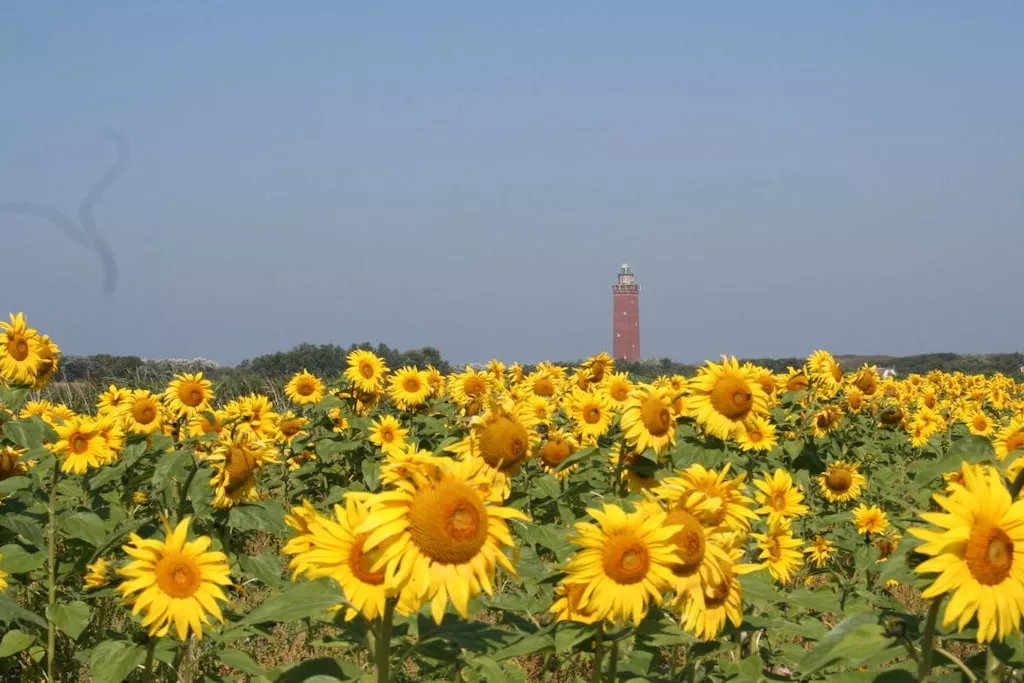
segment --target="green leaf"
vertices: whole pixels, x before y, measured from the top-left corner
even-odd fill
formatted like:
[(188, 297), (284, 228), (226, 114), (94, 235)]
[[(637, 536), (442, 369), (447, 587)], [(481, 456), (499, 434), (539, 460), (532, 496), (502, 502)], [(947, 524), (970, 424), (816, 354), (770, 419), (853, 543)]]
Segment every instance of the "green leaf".
[(490, 654), (495, 661), (523, 657), (539, 653), (552, 651), (555, 647), (553, 634), (551, 629), (547, 629), (528, 635), (506, 647)]
[(28, 573), (43, 566), (46, 559), (45, 555), (41, 550), (34, 552), (28, 552), (22, 546), (15, 544), (8, 544), (0, 548), (0, 557), (2, 557), (3, 569), (7, 572), (14, 574)]
[(21, 408), (30, 392), (31, 388), (27, 386), (14, 386), (10, 387), (0, 387), (0, 406), (4, 406), (13, 413), (17, 413)]
[(230, 526), (236, 529), (244, 531), (262, 531), (274, 534), (280, 534), (285, 532), (287, 528), (284, 522), (286, 512), (281, 503), (271, 500), (238, 505), (231, 508), (228, 515)]
[(0, 497), (1, 497), (19, 490), (29, 488), (32, 484), (31, 478), (24, 476), (16, 476), (0, 481)]
[(861, 613), (847, 617), (819, 641), (815, 647), (804, 656), (799, 666), (800, 672), (805, 675), (813, 674), (827, 667), (841, 664), (846, 667), (855, 668), (868, 659), (878, 655), (881, 651), (891, 646), (892, 640), (886, 637), (884, 629), (878, 622), (879, 616), (873, 613)]
[(751, 573), (740, 576), (739, 580), (743, 590), (745, 602), (757, 604), (776, 602), (783, 600), (781, 595), (775, 587), (767, 571), (756, 571)]
[(257, 556), (239, 555), (238, 560), (243, 571), (254, 576), (268, 586), (275, 587), (283, 583), (281, 563), (277, 555), (270, 553), (264, 553)]
[(563, 461), (556, 469), (556, 471), (561, 471), (571, 466), (576, 463), (591, 457), (598, 448), (590, 446), (578, 450)]
[(477, 656), (470, 659), (466, 662), (467, 667), (470, 671), (463, 670), (463, 675), (469, 673), (474, 674), (473, 678), (481, 683), (505, 683), (509, 680), (504, 670), (494, 659), (484, 656)]
[(840, 612), (840, 603), (839, 596), (827, 588), (821, 588), (814, 591), (806, 589), (800, 589), (795, 591), (785, 598), (786, 604), (793, 604), (811, 610), (815, 610), (821, 612)]
[(588, 641), (596, 636), (597, 631), (601, 626), (601, 624), (585, 624), (568, 621), (563, 621), (556, 624), (555, 628), (554, 643), (556, 652), (561, 653), (570, 650), (581, 642)]
[(15, 629), (7, 632), (0, 641), (0, 658), (4, 658), (18, 653), (28, 648), (35, 641), (35, 637), (28, 633)]
[(46, 620), (37, 614), (24, 608), (19, 605), (11, 598), (0, 595), (0, 622), (12, 623), (16, 622), (31, 623), (46, 629), (48, 625)]
[(377, 490), (380, 484), (380, 463), (372, 459), (365, 459), (361, 464), (361, 468), (363, 476), (363, 480), (368, 490), (373, 491)]
[(13, 531), (31, 543), (35, 548), (42, 549), (45, 544), (45, 539), (43, 534), (43, 530), (45, 523), (42, 518), (36, 518), (18, 514), (10, 513), (5, 514), (0, 514), (0, 525)]
[(123, 640), (108, 640), (101, 643), (90, 652), (89, 661), (93, 683), (122, 683), (134, 669), (144, 663), (146, 654), (145, 647)]
[(97, 514), (90, 512), (78, 512), (59, 519), (59, 527), (67, 536), (85, 541), (94, 547), (101, 547), (108, 537), (104, 530), (104, 522)]
[(17, 420), (5, 424), (3, 428), (3, 435), (17, 446), (26, 449), (33, 449), (43, 446), (44, 441), (56, 441), (48, 437), (56, 437), (56, 433), (46, 423), (36, 416), (25, 419)]
[(971, 434), (957, 439), (952, 443), (947, 455), (958, 463), (965, 461), (972, 464), (978, 464), (994, 460), (994, 450), (991, 441), (987, 438)]
[(365, 680), (365, 672), (354, 662), (326, 657), (305, 661), (297, 664), (278, 667), (266, 674), (274, 683), (338, 683), (342, 681), (348, 681)]
[(228, 666), (253, 676), (266, 676), (266, 671), (260, 666), (247, 654), (238, 650), (230, 648), (226, 648), (218, 653), (218, 657), (220, 661)]
[(81, 601), (76, 601), (66, 604), (55, 604), (50, 612), (56, 626), (73, 640), (77, 640), (90, 621), (91, 611), (89, 605)]
[(161, 491), (172, 481), (183, 479), (187, 476), (188, 467), (193, 461), (192, 454), (188, 451), (175, 451), (168, 453), (164, 453), (157, 456), (152, 479), (152, 486), (155, 491)]
[(337, 586), (326, 577), (317, 580), (288, 585), (252, 611), (233, 626), (232, 630), (255, 624), (288, 622), (310, 617), (321, 616), (328, 608), (343, 602), (343, 595)]
[(110, 482), (120, 478), (127, 466), (123, 460), (111, 465), (106, 465), (100, 468), (88, 477), (89, 486), (92, 491), (98, 490)]
[(318, 457), (322, 459), (329, 460), (336, 455), (357, 450), (362, 445), (362, 441), (358, 440), (326, 439), (322, 439), (317, 442), (315, 449)]

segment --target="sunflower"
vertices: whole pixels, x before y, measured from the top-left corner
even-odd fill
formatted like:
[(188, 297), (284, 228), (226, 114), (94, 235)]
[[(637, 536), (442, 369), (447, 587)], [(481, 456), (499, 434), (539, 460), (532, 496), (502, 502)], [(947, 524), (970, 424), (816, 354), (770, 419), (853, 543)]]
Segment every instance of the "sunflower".
[(761, 479), (754, 480), (753, 484), (758, 490), (755, 494), (755, 500), (762, 506), (754, 512), (767, 515), (769, 525), (775, 522), (804, 515), (809, 512), (809, 508), (802, 503), (805, 495), (795, 486), (791, 476), (785, 469), (777, 468), (773, 475), (764, 474)]
[(604, 389), (614, 406), (624, 406), (627, 400), (629, 399), (633, 389), (628, 373), (609, 373)]
[(208, 410), (214, 397), (211, 381), (203, 377), (203, 372), (197, 373), (185, 373), (175, 376), (166, 389), (163, 396), (165, 403), (172, 412), (179, 416), (191, 417), (198, 413)]
[(706, 510), (699, 513), (702, 524), (713, 528), (723, 526), (736, 531), (749, 531), (751, 521), (758, 518), (752, 507), (754, 502), (746, 493), (745, 478), (747, 473), (741, 472), (736, 478), (728, 479), (732, 464), (728, 462), (721, 471), (708, 469), (699, 464), (690, 465), (686, 470), (676, 472), (677, 477), (666, 477), (654, 491), (657, 497), (668, 502), (670, 508), (685, 505), (692, 499), (708, 498), (714, 503)]
[(743, 423), (750, 415), (762, 415), (767, 413), (767, 398), (753, 373), (740, 367), (737, 360), (723, 355), (721, 364), (708, 362), (690, 382), (689, 387), (688, 410), (709, 435), (726, 440), (743, 427)]
[(296, 415), (291, 411), (286, 411), (280, 418), (277, 426), (281, 438), (285, 443), (289, 443), (296, 436), (301, 432), (304, 427), (309, 423), (309, 419), (300, 415)]
[(7, 578), (8, 574), (2, 570), (2, 555), (0, 555), (0, 592), (3, 592), (8, 586)]
[(885, 532), (888, 526), (887, 514), (877, 506), (868, 507), (862, 503), (852, 511), (854, 517), (853, 521), (858, 533), (865, 534), (881, 534)]
[(573, 393), (568, 406), (568, 412), (575, 425), (576, 432), (580, 434), (584, 441), (594, 441), (609, 431), (613, 414), (611, 403), (606, 393), (599, 391), (584, 391), (576, 389)]
[(735, 438), (742, 451), (771, 451), (778, 443), (775, 426), (769, 420), (757, 415), (751, 415), (741, 429), (737, 431)]
[(824, 350), (816, 350), (808, 359), (806, 365), (809, 376), (818, 389), (819, 393), (825, 398), (830, 398), (836, 395), (841, 387), (843, 378), (843, 371), (832, 355)]
[(566, 479), (577, 466), (573, 465), (558, 472), (558, 467), (579, 449), (579, 442), (572, 434), (559, 430), (552, 430), (547, 433), (547, 438), (538, 451), (538, 456), (542, 469), (558, 479)]
[(557, 408), (553, 401), (536, 395), (530, 395), (525, 401), (528, 411), (539, 424), (549, 424)]
[(224, 429), (226, 416), (223, 411), (212, 410), (195, 415), (189, 420), (187, 430), (188, 435), (194, 438), (207, 434), (220, 435)]
[(714, 640), (723, 630), (727, 621), (738, 627), (743, 622), (743, 590), (738, 578), (740, 575), (761, 569), (760, 564), (738, 564), (744, 553), (736, 542), (743, 540), (741, 536), (736, 536), (727, 546), (727, 561), (720, 564), (720, 574), (712, 578), (703, 588), (701, 599), (687, 599), (683, 596), (677, 597), (676, 609), (681, 613), (681, 624), (684, 629), (697, 637), (706, 641)]
[(933, 527), (908, 529), (910, 534), (924, 541), (915, 551), (932, 557), (916, 567), (915, 572), (936, 575), (934, 581), (921, 595), (926, 599), (936, 598), (951, 590), (953, 594), (946, 607), (943, 622), (946, 627), (956, 621), (959, 632), (977, 615), (977, 642), (982, 643), (1002, 638), (1019, 629), (1022, 605), (1018, 596), (1024, 595), (1024, 500), (1014, 501), (998, 475), (978, 473), (964, 466), (964, 486), (956, 485), (952, 496), (934, 494), (933, 499), (945, 512), (922, 513), (921, 517)]
[(480, 405), (491, 389), (491, 377), (485, 372), (477, 371), (467, 365), (464, 372), (450, 375), (448, 379), (448, 391), (454, 403), (467, 409), (476, 404), (476, 410), (479, 410)]
[(430, 392), (430, 396), (435, 398), (439, 397), (443, 393), (445, 385), (445, 380), (443, 375), (437, 368), (428, 364), (424, 372)]
[(132, 396), (132, 390), (127, 388), (122, 388), (112, 384), (103, 392), (98, 396), (96, 405), (98, 414), (111, 415), (117, 417), (130, 407)]
[(408, 444), (404, 448), (386, 455), (380, 467), (380, 479), (383, 485), (389, 486), (400, 480), (411, 479), (414, 471), (424, 471), (423, 468), (431, 466), (436, 460), (435, 456), (429, 451), (423, 451), (412, 445)]
[(430, 386), (426, 374), (415, 367), (405, 366), (396, 371), (390, 378), (388, 392), (392, 400), (398, 408), (408, 410), (424, 404), (430, 394)]
[(373, 422), (370, 430), (369, 441), (378, 447), (386, 454), (390, 454), (404, 450), (407, 446), (406, 440), (409, 430), (403, 427), (396, 417), (389, 415), (384, 415)]
[(210, 623), (210, 615), (219, 621), (224, 621), (217, 601), (228, 601), (221, 587), (232, 585), (227, 557), (221, 552), (208, 552), (212, 542), (209, 536), (202, 536), (191, 542), (187, 540), (190, 518), (186, 517), (174, 529), (165, 521), (165, 539), (143, 539), (132, 532), (130, 544), (121, 547), (134, 560), (117, 573), (126, 578), (116, 589), (133, 607), (132, 614), (146, 613), (142, 623), (151, 636), (161, 637), (167, 634), (173, 624), (177, 638), (182, 641), (187, 640), (190, 630), (198, 639), (202, 639), (202, 625)]
[(605, 378), (606, 374), (613, 373), (615, 363), (611, 356), (606, 352), (602, 352), (593, 356), (582, 363), (582, 368), (587, 371), (589, 381), (594, 384), (601, 384)]
[(506, 520), (513, 519), (528, 521), (528, 516), (516, 509), (502, 506), (503, 477), (480, 460), (458, 460), (439, 458), (423, 471), (413, 469), (412, 478), (395, 482), (394, 488), (374, 496), (369, 516), (354, 530), (356, 534), (369, 533), (362, 550), (368, 553), (379, 547), (383, 550), (371, 570), (385, 569), (385, 585), (392, 590), (399, 590), (409, 581), (413, 595), (430, 602), (433, 619), (440, 625), (449, 599), (460, 615), (469, 618), (469, 600), (481, 591), (493, 595), (493, 576), (498, 563), (514, 575), (515, 569), (502, 550), (502, 546), (515, 546)]
[(100, 425), (90, 417), (77, 416), (55, 427), (59, 439), (53, 448), (54, 454), (62, 455), (61, 472), (83, 475), (90, 469), (98, 468), (112, 458), (107, 442), (100, 432)]
[(786, 392), (800, 392), (809, 390), (809, 380), (806, 374), (802, 370), (788, 367), (786, 373), (780, 377), (779, 383), (783, 386)]
[(585, 624), (590, 624), (596, 622), (597, 618), (592, 611), (586, 608), (580, 601), (588, 585), (581, 583), (562, 583), (557, 586), (555, 590), (556, 599), (548, 611), (554, 613), (556, 622), (569, 621)]
[(369, 393), (375, 393), (383, 386), (384, 378), (389, 371), (385, 361), (372, 352), (365, 350), (354, 350), (348, 354), (347, 359), (348, 366), (344, 372), (344, 377), (358, 390)]
[(26, 419), (35, 416), (47, 421), (48, 416), (52, 408), (52, 403), (47, 400), (34, 400), (25, 403), (17, 416), (21, 419)]
[(122, 414), (127, 428), (131, 433), (149, 435), (161, 430), (164, 422), (164, 414), (163, 409), (156, 396), (148, 390), (133, 390)]
[(964, 421), (973, 435), (987, 437), (991, 436), (995, 428), (996, 423), (984, 410), (979, 407), (968, 413), (964, 417)]
[(636, 626), (642, 621), (652, 602), (659, 604), (664, 591), (670, 590), (676, 580), (670, 567), (680, 559), (673, 539), (682, 525), (667, 525), (667, 513), (640, 511), (628, 513), (616, 505), (604, 504), (601, 510), (588, 507), (587, 511), (598, 524), (583, 522), (575, 524), (576, 535), (569, 539), (582, 548), (568, 561), (566, 582), (586, 584), (579, 602), (598, 619), (617, 622), (631, 618)]
[(35, 381), (41, 362), (39, 336), (37, 331), (27, 326), (23, 313), (9, 314), (10, 323), (0, 322), (0, 378), (11, 384), (24, 385), (32, 385)]
[(527, 389), (529, 392), (537, 396), (547, 398), (554, 398), (559, 392), (563, 381), (561, 376), (549, 370), (543, 369), (538, 369), (528, 375), (525, 381)]
[(10, 446), (2, 446), (0, 449), (0, 481), (25, 474), (27, 473), (31, 465), (26, 461), (19, 461), (20, 458), (26, 451), (22, 449)]
[(904, 419), (904, 411), (898, 406), (885, 406), (879, 411), (878, 416), (879, 421), (882, 426), (895, 426), (901, 424)]
[(237, 430), (250, 431), (261, 438), (273, 439), (278, 431), (279, 414), (275, 412), (273, 402), (264, 394), (249, 394), (228, 403), (223, 409), (227, 420), (234, 423), (233, 428)]
[(285, 387), (285, 393), (289, 400), (298, 405), (312, 405), (320, 402), (325, 397), (325, 387), (323, 382), (316, 376), (304, 369), (292, 377)]
[(1019, 449), (1024, 448), (1024, 417), (1014, 417), (1006, 426), (999, 430), (994, 439), (994, 445), (996, 458), (1001, 461), (1006, 459), (1008, 455)]
[(671, 411), (672, 397), (669, 390), (648, 385), (641, 385), (633, 391), (623, 410), (621, 424), (627, 444), (640, 453), (650, 448), (660, 455), (675, 445), (675, 420)]
[(256, 489), (256, 476), (260, 469), (268, 463), (278, 462), (276, 449), (269, 443), (250, 431), (235, 430), (229, 435), (223, 435), (207, 458), (214, 468), (214, 474), (209, 483), (215, 494), (213, 506), (217, 508), (228, 508), (246, 500), (254, 500), (258, 497)]
[(58, 346), (46, 335), (43, 334), (39, 336), (39, 362), (35, 379), (32, 388), (37, 391), (45, 387), (56, 374), (59, 366), (59, 361), (61, 352)]
[(845, 460), (838, 460), (828, 465), (825, 472), (818, 476), (818, 483), (823, 497), (828, 501), (834, 503), (846, 503), (857, 499), (861, 494), (867, 480), (860, 472), (859, 465)]
[(852, 383), (865, 397), (872, 397), (879, 391), (879, 376), (876, 368), (865, 364), (853, 378)]
[(816, 568), (822, 568), (831, 558), (836, 553), (836, 548), (834, 544), (819, 534), (803, 552), (809, 556), (809, 558)]
[(838, 429), (842, 421), (842, 412), (837, 406), (829, 405), (824, 407), (815, 414), (811, 426), (812, 435), (822, 439)]
[(463, 457), (479, 457), (491, 467), (508, 476), (515, 475), (530, 456), (534, 446), (539, 440), (539, 436), (533, 429), (535, 421), (530, 413), (522, 407), (507, 402), (503, 405), (494, 401), (491, 406), (483, 416), (474, 419), (470, 435), (451, 450)]
[[(370, 512), (367, 498), (347, 495), (344, 506), (334, 505), (334, 520), (321, 515), (311, 508), (292, 508), (295, 514), (289, 526), (297, 527), (299, 542), (285, 546), (283, 553), (294, 555), (289, 563), (293, 578), (305, 574), (310, 580), (326, 576), (338, 583), (344, 592), (346, 600), (344, 620), (350, 621), (360, 614), (367, 620), (379, 619), (384, 614), (386, 600), (396, 593), (385, 585), (385, 570), (377, 561), (387, 552), (389, 545), (397, 542), (394, 538), (371, 549), (365, 547), (369, 532), (358, 533), (354, 530), (366, 520)], [(420, 603), (411, 588), (411, 584), (401, 591), (396, 610), (403, 615), (409, 615), (419, 609)]]
[(86, 565), (87, 572), (84, 578), (84, 587), (87, 589), (96, 589), (105, 586), (111, 579), (111, 565), (101, 557), (94, 562)]
[(792, 581), (795, 573), (803, 564), (803, 557), (801, 553), (802, 541), (793, 537), (788, 520), (778, 520), (770, 524), (766, 534), (750, 534), (757, 542), (761, 551), (758, 557), (762, 561), (774, 579), (784, 584)]
[(845, 399), (843, 405), (850, 413), (859, 414), (864, 407), (865, 402), (864, 395), (858, 387), (854, 386), (848, 386), (845, 392)]
[(770, 370), (748, 362), (743, 364), (743, 368), (761, 387), (769, 403), (773, 404), (777, 402), (776, 400), (779, 388), (779, 383), (774, 375)]

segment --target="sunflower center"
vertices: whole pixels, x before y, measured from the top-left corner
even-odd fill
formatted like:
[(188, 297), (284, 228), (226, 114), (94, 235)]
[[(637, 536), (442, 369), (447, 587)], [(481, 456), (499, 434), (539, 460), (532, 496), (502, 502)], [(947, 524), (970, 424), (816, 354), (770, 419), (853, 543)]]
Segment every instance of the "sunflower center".
[(200, 569), (193, 558), (181, 553), (170, 553), (164, 555), (155, 565), (156, 582), (161, 591), (172, 598), (182, 599), (191, 597), (200, 587), (202, 583)]
[(566, 596), (568, 604), (568, 609), (571, 614), (578, 614), (582, 616), (589, 616), (590, 611), (582, 607), (582, 597), (586, 589), (586, 584), (580, 583), (569, 584), (566, 590)]
[(760, 429), (749, 429), (747, 433), (747, 438), (753, 443), (758, 443), (764, 439), (764, 435)]
[(778, 539), (774, 537), (770, 537), (767, 541), (765, 549), (769, 554), (770, 561), (776, 562), (781, 559), (782, 552), (781, 545)]
[(965, 552), (966, 563), (972, 575), (979, 583), (989, 586), (1001, 583), (1010, 573), (1013, 560), (1014, 543), (1001, 528), (985, 522), (976, 522), (972, 528)]
[(983, 430), (987, 428), (988, 424), (987, 418), (983, 415), (978, 415), (973, 418), (973, 425), (975, 429), (979, 430)]
[(133, 406), (132, 412), (133, 417), (136, 421), (142, 424), (147, 424), (155, 420), (157, 415), (156, 407), (149, 401), (137, 403)]
[(472, 376), (465, 379), (463, 383), (463, 388), (466, 394), (474, 396), (484, 393), (486, 389), (486, 382), (481, 378), (476, 376)]
[(70, 438), (69, 443), (70, 450), (75, 454), (80, 454), (84, 453), (88, 450), (89, 442), (89, 438), (80, 433), (76, 433)]
[(225, 486), (225, 491), (230, 495), (240, 490), (252, 479), (256, 464), (255, 458), (243, 448), (233, 447), (228, 451), (225, 466), (225, 470), (228, 475), (228, 481)]
[(184, 404), (189, 407), (197, 407), (203, 403), (204, 397), (202, 390), (196, 386), (188, 386), (179, 393), (179, 397)]
[(794, 391), (794, 392), (807, 390), (808, 386), (808, 382), (806, 377), (802, 375), (798, 375), (789, 379), (786, 386), (788, 391)]
[(667, 406), (660, 398), (654, 397), (650, 397), (645, 400), (641, 407), (641, 419), (645, 427), (653, 436), (658, 437), (665, 435), (670, 429), (672, 422), (672, 418)]
[(897, 424), (902, 420), (903, 416), (901, 409), (897, 408), (891, 408), (883, 412), (880, 419), (884, 424), (891, 425)]
[(480, 494), (463, 482), (450, 479), (443, 479), (432, 486), (428, 486), (417, 491), (409, 507), (409, 531), (412, 541), (425, 556), (441, 564), (464, 564), (476, 557), (488, 538), (488, 515)]
[(368, 551), (364, 551), (364, 544), (370, 534), (365, 533), (358, 536), (351, 546), (348, 559), (348, 565), (354, 576), (360, 581), (367, 584), (376, 585), (382, 585), (386, 576), (384, 567), (377, 571), (373, 571), (373, 567), (381, 555), (381, 545)]
[(622, 383), (617, 383), (611, 387), (609, 393), (613, 399), (620, 402), (625, 400), (629, 394), (629, 385)]
[(408, 377), (403, 381), (403, 386), (406, 392), (415, 393), (419, 391), (421, 387), (418, 379), (414, 377)]
[(780, 511), (786, 509), (787, 505), (787, 501), (785, 493), (779, 492), (772, 496), (771, 501), (771, 506), (776, 510)]
[(24, 337), (18, 336), (12, 341), (8, 341), (8, 352), (15, 361), (23, 361), (29, 356), (29, 346), (27, 341)]
[(681, 509), (673, 509), (668, 514), (665, 521), (665, 526), (671, 526), (682, 525), (682, 528), (671, 537), (670, 542), (676, 545), (676, 554), (680, 561), (671, 566), (672, 572), (679, 577), (689, 576), (698, 570), (705, 556), (705, 539), (703, 527), (693, 515)]
[(19, 453), (11, 449), (0, 450), (0, 481), (17, 474)]
[(615, 582), (624, 585), (638, 583), (646, 577), (650, 567), (650, 558), (646, 543), (629, 530), (618, 533), (609, 537), (604, 547), (603, 564), (604, 573)]
[(566, 441), (550, 441), (541, 448), (539, 455), (543, 463), (550, 467), (556, 467), (567, 459), (571, 455), (572, 451), (570, 444)]
[(309, 396), (313, 394), (315, 390), (313, 383), (308, 381), (301, 381), (296, 388), (298, 394), (302, 396)]
[(380, 431), (380, 437), (383, 443), (392, 443), (395, 439), (395, 433), (393, 429), (389, 427), (385, 426)]
[(601, 412), (600, 408), (594, 405), (589, 405), (583, 409), (583, 417), (585, 422), (589, 424), (595, 424), (599, 422), (601, 418)]
[(833, 364), (831, 368), (831, 374), (835, 381), (839, 381), (842, 380), (843, 374), (842, 370), (838, 364)]
[(829, 472), (826, 477), (826, 484), (830, 491), (839, 493), (843, 493), (849, 490), (852, 485), (853, 481), (852, 473), (846, 468), (836, 468)]
[(710, 401), (716, 412), (732, 420), (741, 419), (749, 413), (752, 407), (752, 393), (746, 382), (740, 377), (727, 376), (719, 380), (711, 391)]
[(712, 610), (723, 606), (729, 598), (731, 591), (731, 581), (727, 579), (726, 580), (713, 582), (705, 591), (705, 610)]
[(1007, 439), (1006, 448), (1007, 454), (1021, 448), (1024, 447), (1024, 432), (1016, 432)]
[(546, 377), (537, 379), (533, 386), (533, 393), (540, 396), (550, 396), (554, 394), (554, 386), (551, 380)]
[(877, 378), (874, 372), (862, 373), (856, 382), (856, 386), (867, 395), (870, 396), (877, 390)]
[(360, 364), (359, 369), (360, 373), (364, 379), (368, 380), (372, 379), (375, 375), (375, 370), (373, 364), (365, 361)]
[(518, 464), (527, 451), (529, 437), (526, 429), (517, 421), (506, 415), (501, 415), (484, 426), (479, 435), (479, 440), (482, 458), (491, 466), (497, 468), (507, 467)]

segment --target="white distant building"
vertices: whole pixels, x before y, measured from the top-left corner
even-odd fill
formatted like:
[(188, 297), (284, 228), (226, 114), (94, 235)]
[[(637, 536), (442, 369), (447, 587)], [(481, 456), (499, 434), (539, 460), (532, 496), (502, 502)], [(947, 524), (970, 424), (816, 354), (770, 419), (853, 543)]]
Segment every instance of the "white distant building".
[(876, 372), (880, 378), (884, 379), (897, 377), (897, 373), (895, 369), (891, 367), (877, 367)]

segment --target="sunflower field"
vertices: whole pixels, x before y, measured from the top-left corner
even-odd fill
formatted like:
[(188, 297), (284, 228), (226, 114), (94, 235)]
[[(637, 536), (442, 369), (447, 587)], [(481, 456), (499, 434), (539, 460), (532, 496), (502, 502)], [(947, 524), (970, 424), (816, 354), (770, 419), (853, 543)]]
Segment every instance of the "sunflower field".
[(603, 352), (572, 369), (546, 363), (527, 369), (498, 362), (445, 375), (430, 367), (390, 368), (373, 352), (354, 350), (341, 378), (295, 374), (277, 399), (258, 393), (222, 399), (203, 373), (182, 373), (161, 390), (111, 385), (85, 414), (45, 398), (62, 358), (57, 344), (13, 313), (0, 331), (0, 681), (488, 681), (1024, 681), (1024, 500), (1024, 386), (1007, 377), (939, 373), (882, 379), (872, 366), (845, 372), (826, 350), (781, 374), (725, 356), (701, 367), (694, 377), (630, 378)]

